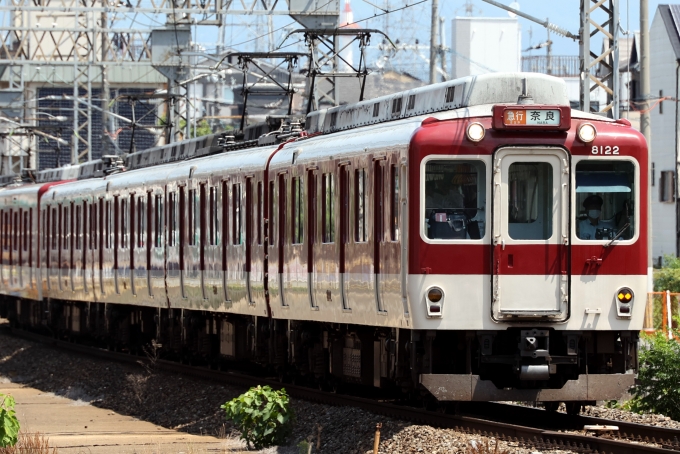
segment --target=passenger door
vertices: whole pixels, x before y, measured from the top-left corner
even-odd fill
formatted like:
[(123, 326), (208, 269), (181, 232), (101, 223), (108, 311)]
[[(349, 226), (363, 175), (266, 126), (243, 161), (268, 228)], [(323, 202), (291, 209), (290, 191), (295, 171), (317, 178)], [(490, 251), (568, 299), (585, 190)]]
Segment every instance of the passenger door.
[(492, 284), (493, 316), (497, 320), (530, 318), (557, 321), (566, 319), (568, 313), (569, 295), (568, 255), (569, 235), (568, 205), (569, 201), (569, 156), (564, 150), (555, 148), (505, 148), (498, 151), (494, 159), (493, 247)]

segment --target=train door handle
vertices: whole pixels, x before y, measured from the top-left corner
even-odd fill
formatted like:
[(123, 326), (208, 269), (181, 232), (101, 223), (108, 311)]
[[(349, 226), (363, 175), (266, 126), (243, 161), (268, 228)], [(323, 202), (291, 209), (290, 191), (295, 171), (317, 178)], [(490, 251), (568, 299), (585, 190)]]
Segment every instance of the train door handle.
[(501, 241), (501, 246), (502, 250), (505, 250), (505, 241), (503, 238)]

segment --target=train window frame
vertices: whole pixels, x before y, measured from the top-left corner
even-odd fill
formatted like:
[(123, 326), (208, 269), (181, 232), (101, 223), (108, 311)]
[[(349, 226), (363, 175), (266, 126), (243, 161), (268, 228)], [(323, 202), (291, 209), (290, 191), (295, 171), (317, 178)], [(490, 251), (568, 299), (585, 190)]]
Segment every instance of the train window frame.
[(257, 184), (257, 245), (263, 245), (263, 234), (262, 236), (264, 213), (264, 181), (258, 181)]
[[(478, 213), (475, 218), (479, 217), (479, 212), (483, 212), (483, 218), (479, 219), (484, 221), (484, 233), (479, 239), (462, 238), (436, 239), (428, 238), (427, 233), (426, 223), (422, 221), (426, 216), (425, 214), (426, 208), (426, 197), (425, 190), (417, 189), (419, 193), (419, 201), (418, 218), (420, 237), (423, 242), (430, 244), (490, 244), (491, 238), (490, 232), (491, 228), (492, 166), (493, 161), (491, 155), (472, 154), (468, 155), (457, 155), (444, 154), (440, 155), (430, 155), (424, 158), (421, 162), (419, 171), (421, 184), (421, 187), (424, 188), (427, 165), (430, 161), (478, 161), (484, 165), (484, 180), (480, 186), (484, 186), (484, 197), (483, 206), (478, 204)], [(403, 184), (400, 189), (404, 191)], [(479, 188), (477, 193), (479, 197)]]
[(640, 192), (640, 181), (641, 175), (639, 162), (633, 156), (609, 156), (605, 157), (593, 156), (573, 156), (571, 164), (571, 177), (570, 182), (571, 186), (570, 195), (570, 224), (572, 225), (570, 237), (571, 244), (576, 245), (603, 245), (609, 243), (610, 239), (582, 239), (578, 237), (575, 221), (580, 211), (581, 207), (577, 206), (576, 179), (576, 170), (579, 163), (586, 161), (611, 161), (618, 161), (629, 162), (633, 165), (634, 175), (633, 208), (634, 206), (634, 233), (632, 237), (628, 239), (617, 239), (614, 244), (623, 246), (635, 244), (640, 236), (641, 215), (640, 210), (641, 197)]

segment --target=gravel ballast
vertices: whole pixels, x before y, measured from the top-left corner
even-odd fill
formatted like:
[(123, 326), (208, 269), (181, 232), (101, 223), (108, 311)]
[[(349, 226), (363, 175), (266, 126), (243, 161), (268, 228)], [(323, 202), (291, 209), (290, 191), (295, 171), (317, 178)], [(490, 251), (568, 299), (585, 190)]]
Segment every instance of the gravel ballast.
[[(81, 355), (12, 336), (7, 329), (0, 329), (0, 378), (6, 379), (49, 392), (167, 427), (195, 434), (207, 434), (221, 436), (234, 436), (234, 428), (225, 418), (220, 405), (243, 393), (246, 389), (159, 371), (148, 371), (141, 366), (127, 365)], [(289, 446), (264, 450), (268, 453), (290, 454), (299, 452), (298, 442), (309, 439), (313, 446), (312, 453), (342, 453), (359, 454), (372, 453), (376, 423), (382, 423), (380, 453), (456, 453), (473, 452), (470, 445), (495, 447), (495, 439), (448, 429), (440, 429), (396, 420), (351, 407), (335, 407), (291, 398), (296, 415), (296, 426)], [(680, 423), (655, 415), (638, 415), (619, 410), (597, 407), (586, 407), (584, 414), (666, 427), (680, 427)], [(538, 452), (501, 441), (498, 452), (508, 452), (524, 454)], [(565, 449), (540, 452), (569, 453)]]

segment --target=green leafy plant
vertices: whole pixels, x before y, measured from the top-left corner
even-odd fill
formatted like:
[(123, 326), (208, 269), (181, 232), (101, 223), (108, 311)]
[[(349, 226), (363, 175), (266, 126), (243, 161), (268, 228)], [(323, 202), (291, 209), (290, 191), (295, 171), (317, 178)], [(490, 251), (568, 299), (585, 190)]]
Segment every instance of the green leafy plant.
[[(639, 356), (640, 364), (637, 383), (633, 388), (633, 398), (630, 403), (631, 410), (641, 413), (656, 413), (671, 417), (676, 420), (680, 420), (680, 388), (678, 378), (680, 374), (680, 343), (675, 339), (670, 339), (664, 334), (659, 332), (652, 335), (643, 334)], [(676, 339), (679, 334), (676, 330), (675, 334)]]
[(19, 422), (14, 411), (15, 401), (13, 397), (9, 395), (0, 394), (0, 447), (9, 447), (13, 446), (17, 443), (20, 426)]
[(241, 437), (249, 446), (253, 446), (258, 449), (283, 443), (292, 431), (294, 416), (285, 388), (277, 391), (268, 386), (258, 386), (250, 389), (245, 393), (221, 406), (225, 410), (227, 419), (232, 420), (241, 433)]

